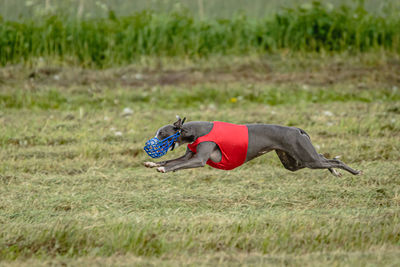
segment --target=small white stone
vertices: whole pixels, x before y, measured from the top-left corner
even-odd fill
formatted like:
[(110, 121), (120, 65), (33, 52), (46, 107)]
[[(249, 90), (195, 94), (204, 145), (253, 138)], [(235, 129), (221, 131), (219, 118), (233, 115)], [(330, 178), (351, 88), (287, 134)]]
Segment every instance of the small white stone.
[(212, 103), (208, 105), (208, 109), (214, 111), (217, 109), (216, 105)]
[(120, 114), (123, 116), (130, 116), (134, 113), (132, 109), (128, 107), (127, 107), (125, 108), (124, 108), (122, 113)]
[(124, 134), (122, 132), (118, 131), (117, 130), (114, 134), (116, 135), (114, 136), (121, 136)]
[(334, 114), (330, 111), (325, 111), (322, 113), (326, 116), (333, 116)]

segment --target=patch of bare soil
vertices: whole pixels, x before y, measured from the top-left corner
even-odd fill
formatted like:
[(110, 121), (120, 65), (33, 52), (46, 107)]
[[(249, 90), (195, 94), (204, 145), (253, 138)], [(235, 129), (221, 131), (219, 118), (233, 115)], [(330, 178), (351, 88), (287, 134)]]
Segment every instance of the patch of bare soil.
[(268, 64), (264, 62), (247, 63), (234, 66), (199, 68), (190, 68), (175, 70), (158, 67), (153, 69), (140, 69), (129, 67), (117, 69), (99, 70), (68, 68), (54, 68), (50, 67), (28, 70), (21, 68), (10, 67), (0, 69), (0, 86), (9, 85), (15, 83), (25, 82), (27, 87), (38, 85), (51, 85), (65, 87), (69, 87), (73, 85), (91, 85), (132, 87), (178, 85), (192, 85), (204, 83), (220, 83), (241, 82), (274, 84), (291, 83), (298, 83), (308, 85), (326, 86), (337, 83), (350, 82), (361, 88), (377, 85), (394, 86), (400, 86), (400, 61), (393, 60), (373, 66), (354, 66), (341, 63), (334, 63), (315, 69), (299, 69), (295, 71), (287, 72), (276, 71)]

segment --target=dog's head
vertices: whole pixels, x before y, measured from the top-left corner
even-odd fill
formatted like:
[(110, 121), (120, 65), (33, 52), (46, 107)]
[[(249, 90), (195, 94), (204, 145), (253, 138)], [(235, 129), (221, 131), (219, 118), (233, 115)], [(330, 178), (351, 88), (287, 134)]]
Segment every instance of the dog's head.
[(155, 137), (156, 138), (160, 140), (163, 140), (179, 132), (180, 133), (182, 129), (184, 123), (186, 119), (185, 117), (183, 120), (177, 115), (177, 121), (172, 124), (166, 125), (158, 129), (156, 134)]
[(170, 150), (174, 150), (176, 142), (180, 143), (178, 139), (181, 137), (182, 126), (186, 118), (182, 119), (177, 115), (177, 120), (174, 124), (161, 127), (157, 132), (154, 138), (147, 141), (144, 149), (148, 155), (154, 158), (160, 157), (166, 154)]

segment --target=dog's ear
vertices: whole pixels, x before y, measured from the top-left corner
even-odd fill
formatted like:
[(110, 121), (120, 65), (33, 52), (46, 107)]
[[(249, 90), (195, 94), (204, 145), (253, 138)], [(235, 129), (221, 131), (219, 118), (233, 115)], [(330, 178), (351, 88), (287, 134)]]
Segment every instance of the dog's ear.
[(177, 116), (177, 121), (173, 123), (173, 126), (178, 129), (181, 129), (183, 125), (184, 121), (185, 123), (186, 118), (185, 118), (182, 120), (177, 114), (176, 118)]

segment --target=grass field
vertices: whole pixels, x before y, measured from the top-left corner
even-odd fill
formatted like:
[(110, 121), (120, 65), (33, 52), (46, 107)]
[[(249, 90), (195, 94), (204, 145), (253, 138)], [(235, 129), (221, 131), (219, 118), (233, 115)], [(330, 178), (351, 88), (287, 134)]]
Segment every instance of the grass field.
[[(378, 54), (288, 57), (284, 54), (261, 57), (223, 57), (196, 61), (171, 59), (147, 61), (124, 67), (101, 70), (82, 69), (78, 67), (51, 67), (43, 63), (35, 67), (11, 66), (0, 69), (0, 265), (20, 266), (53, 265), (155, 265), (159, 266), (194, 265), (257, 266), (274, 265), (395, 266), (400, 264), (400, 61), (397, 54)], [(302, 170), (293, 173), (284, 169), (273, 152), (229, 172), (208, 167), (163, 174), (143, 167), (142, 162), (149, 159), (142, 149), (145, 141), (153, 136), (158, 127), (174, 121), (176, 113), (190, 120), (221, 120), (235, 123), (258, 122), (297, 126), (306, 130), (319, 151), (330, 157), (341, 155), (344, 162), (365, 173), (360, 177), (346, 173), (340, 178), (333, 177), (327, 170)], [(184, 153), (185, 148), (178, 148), (164, 157), (171, 158)], [(133, 115), (123, 115), (124, 108), (133, 109)]]

